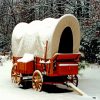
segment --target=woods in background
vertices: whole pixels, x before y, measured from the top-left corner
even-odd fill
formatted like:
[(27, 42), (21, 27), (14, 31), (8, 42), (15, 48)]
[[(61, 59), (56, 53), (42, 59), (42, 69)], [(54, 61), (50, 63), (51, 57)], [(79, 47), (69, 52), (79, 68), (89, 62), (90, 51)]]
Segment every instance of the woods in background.
[(64, 14), (66, 14), (70, 13), (75, 15), (79, 20), (81, 28), (81, 42), (80, 51), (84, 52), (85, 58), (87, 61), (91, 62), (95, 62), (100, 63), (100, 1), (98, 0), (1, 0), (0, 3), (0, 52), (5, 51), (10, 51), (11, 47), (11, 37), (14, 26), (20, 22), (26, 22), (28, 23), (34, 20), (41, 20), (48, 17), (58, 18)]

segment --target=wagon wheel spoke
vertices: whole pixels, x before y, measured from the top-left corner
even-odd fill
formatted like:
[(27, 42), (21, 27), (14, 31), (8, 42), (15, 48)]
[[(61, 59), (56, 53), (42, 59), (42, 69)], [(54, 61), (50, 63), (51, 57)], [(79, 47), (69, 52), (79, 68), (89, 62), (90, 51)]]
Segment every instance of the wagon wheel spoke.
[(42, 84), (40, 83), (32, 83), (32, 85), (33, 89), (37, 91), (41, 91)]
[(36, 70), (33, 74), (32, 82), (32, 86), (34, 90), (39, 91), (41, 91), (43, 82), (43, 80), (41, 72), (38, 70)]

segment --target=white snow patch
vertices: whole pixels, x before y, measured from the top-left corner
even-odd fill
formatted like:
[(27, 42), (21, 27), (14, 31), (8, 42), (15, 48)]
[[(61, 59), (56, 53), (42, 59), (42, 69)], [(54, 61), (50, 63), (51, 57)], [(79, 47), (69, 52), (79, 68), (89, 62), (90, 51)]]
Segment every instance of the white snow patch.
[(33, 54), (25, 53), (23, 57), (23, 58), (16, 60), (19, 62), (29, 62), (33, 60), (34, 60), (34, 55)]

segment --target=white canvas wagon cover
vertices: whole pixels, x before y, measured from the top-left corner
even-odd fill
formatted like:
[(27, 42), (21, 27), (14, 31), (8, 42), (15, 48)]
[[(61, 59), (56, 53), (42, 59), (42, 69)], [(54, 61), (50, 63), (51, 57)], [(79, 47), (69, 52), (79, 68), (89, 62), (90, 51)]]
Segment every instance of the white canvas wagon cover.
[[(71, 14), (66, 14), (61, 17), (57, 19), (51, 18), (47, 18), (41, 21), (39, 20), (32, 21), (31, 23), (26, 23), (22, 22), (16, 25), (13, 31), (12, 36), (12, 50), (13, 56), (18, 57), (24, 57), (22, 56), (26, 53), (30, 53), (34, 55), (34, 56), (43, 57), (44, 57), (45, 49), (45, 45), (47, 40), (48, 41), (47, 56), (47, 58), (51, 58), (54, 54), (59, 52), (60, 53), (77, 53), (79, 52), (80, 40), (80, 28), (79, 23), (76, 17)], [(69, 49), (72, 47), (72, 50)], [(69, 50), (68, 52), (66, 51)], [(65, 51), (64, 49), (65, 47)]]

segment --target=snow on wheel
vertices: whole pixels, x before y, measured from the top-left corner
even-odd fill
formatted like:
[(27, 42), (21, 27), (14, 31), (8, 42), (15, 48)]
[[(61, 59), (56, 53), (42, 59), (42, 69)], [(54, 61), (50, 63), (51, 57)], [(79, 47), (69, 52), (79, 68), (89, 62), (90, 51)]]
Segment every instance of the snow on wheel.
[(21, 73), (17, 72), (16, 70), (16, 66), (15, 64), (12, 68), (11, 73), (11, 77), (12, 83), (18, 84), (18, 86), (21, 82), (22, 77)]
[(39, 70), (35, 70), (37, 71), (34, 71), (32, 78), (32, 88), (37, 91), (41, 91), (42, 89), (43, 82), (43, 78), (42, 74)]

